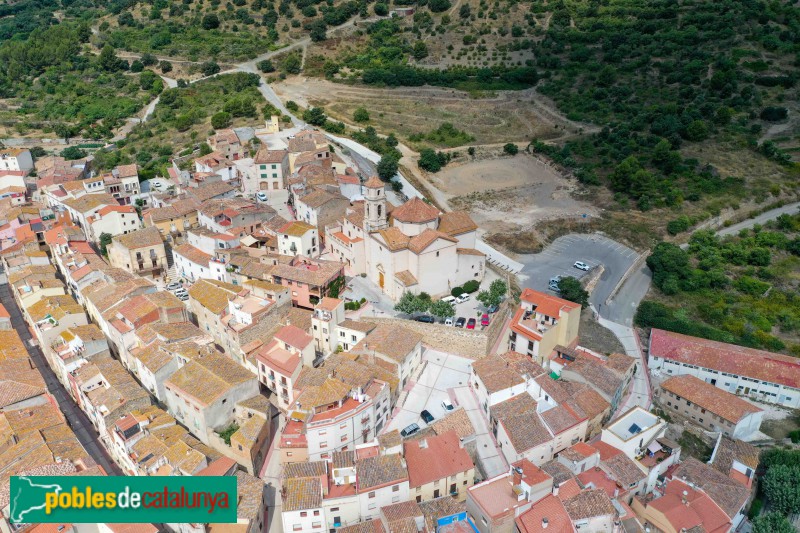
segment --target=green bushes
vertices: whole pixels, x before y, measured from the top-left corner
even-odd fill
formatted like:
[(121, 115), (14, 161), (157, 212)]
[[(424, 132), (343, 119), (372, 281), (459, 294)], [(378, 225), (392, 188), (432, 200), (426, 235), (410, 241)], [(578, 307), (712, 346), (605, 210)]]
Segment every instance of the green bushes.
[(421, 133), (413, 134), (409, 137), (409, 141), (416, 142), (427, 141), (441, 146), (456, 147), (474, 141), (474, 137), (467, 133), (454, 127), (453, 124), (445, 122), (441, 124), (438, 128), (426, 134)]
[(460, 286), (458, 286), (451, 289), (451, 295), (454, 297), (458, 297), (465, 293), (466, 291)]
[(478, 290), (480, 286), (480, 282), (476, 280), (470, 280), (465, 283), (464, 283), (462, 287), (464, 290), (464, 292), (472, 294)]
[(691, 225), (691, 222), (688, 216), (684, 215), (672, 220), (667, 224), (667, 230), (669, 234), (673, 236), (688, 230)]
[(355, 311), (360, 309), (366, 302), (366, 298), (362, 298), (361, 300), (352, 301), (348, 302), (345, 302), (344, 307), (346, 311)]

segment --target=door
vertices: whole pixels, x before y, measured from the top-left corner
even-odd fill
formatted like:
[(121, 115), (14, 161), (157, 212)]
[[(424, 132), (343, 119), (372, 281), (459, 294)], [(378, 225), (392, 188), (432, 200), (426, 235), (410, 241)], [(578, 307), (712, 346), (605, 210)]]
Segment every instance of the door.
[(384, 273), (380, 272), (379, 273), (379, 285), (382, 290), (384, 287)]

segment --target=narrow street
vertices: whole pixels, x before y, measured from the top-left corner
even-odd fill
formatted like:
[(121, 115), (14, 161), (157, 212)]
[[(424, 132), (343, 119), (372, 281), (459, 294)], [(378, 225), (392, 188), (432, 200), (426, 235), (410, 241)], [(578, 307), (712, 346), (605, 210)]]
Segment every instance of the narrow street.
[(24, 343), (29, 354), (35, 365), (45, 381), (48, 391), (56, 398), (58, 405), (81, 444), (93, 460), (105, 470), (108, 475), (124, 475), (121, 470), (110, 457), (100, 442), (97, 434), (91, 422), (85, 414), (81, 411), (68, 393), (58, 380), (55, 374), (47, 363), (40, 347), (30, 345), (32, 336), (17, 304), (13, 297), (8, 283), (4, 274), (0, 274), (0, 298), (10, 315), (12, 326)]

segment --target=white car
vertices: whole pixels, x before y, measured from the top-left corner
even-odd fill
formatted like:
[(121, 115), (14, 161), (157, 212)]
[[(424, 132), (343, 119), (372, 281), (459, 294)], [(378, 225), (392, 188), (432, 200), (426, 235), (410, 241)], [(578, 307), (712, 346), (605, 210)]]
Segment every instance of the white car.
[(454, 407), (452, 403), (448, 400), (442, 400), (441, 404), (446, 413), (447, 412), (454, 410)]
[(457, 303), (463, 303), (469, 300), (470, 300), (470, 294), (466, 293), (463, 293), (455, 299), (456, 304)]
[(266, 193), (262, 192), (257, 192), (256, 195), (257, 199), (262, 202), (267, 202), (268, 198)]
[(589, 265), (581, 261), (576, 261), (573, 265), (574, 267), (579, 269), (583, 271), (588, 271), (592, 268)]
[(444, 324), (447, 326), (453, 326), (454, 322), (454, 318), (453, 317), (449, 317), (445, 319)]

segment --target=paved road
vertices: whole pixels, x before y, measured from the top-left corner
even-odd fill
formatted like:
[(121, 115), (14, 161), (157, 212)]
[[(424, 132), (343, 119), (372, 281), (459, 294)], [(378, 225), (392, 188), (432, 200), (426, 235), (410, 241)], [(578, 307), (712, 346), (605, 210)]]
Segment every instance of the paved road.
[(123, 475), (121, 469), (115, 464), (99, 441), (98, 436), (92, 424), (88, 418), (78, 407), (58, 380), (55, 374), (47, 363), (39, 347), (32, 347), (29, 342), (32, 337), (18, 306), (11, 293), (8, 283), (3, 275), (0, 281), (0, 298), (10, 315), (12, 326), (18, 333), (25, 344), (30, 356), (38, 370), (44, 379), (49, 392), (55, 397), (61, 410), (81, 444), (90, 456), (110, 475)]
[(523, 285), (540, 291), (554, 293), (548, 289), (549, 280), (558, 275), (565, 277), (570, 276), (580, 279), (589, 274), (572, 266), (574, 262), (579, 260), (591, 266), (603, 265), (604, 270), (590, 298), (590, 302), (607, 318), (617, 321), (621, 319), (626, 323), (627, 314), (631, 320), (639, 301), (632, 302), (637, 297), (642, 298), (647, 288), (640, 296), (641, 288), (629, 295), (622, 291), (617, 295), (611, 312), (604, 303), (623, 275), (631, 266), (638, 256), (637, 252), (617, 242), (597, 234), (570, 234), (557, 239), (538, 254), (521, 255), (517, 258), (524, 266), (519, 275)]
[(767, 211), (755, 217), (730, 226), (720, 230), (716, 233), (721, 236), (737, 234), (740, 230), (752, 228), (756, 224), (761, 224), (777, 218), (783, 214), (797, 214), (800, 209), (800, 202), (796, 202), (782, 207)]

